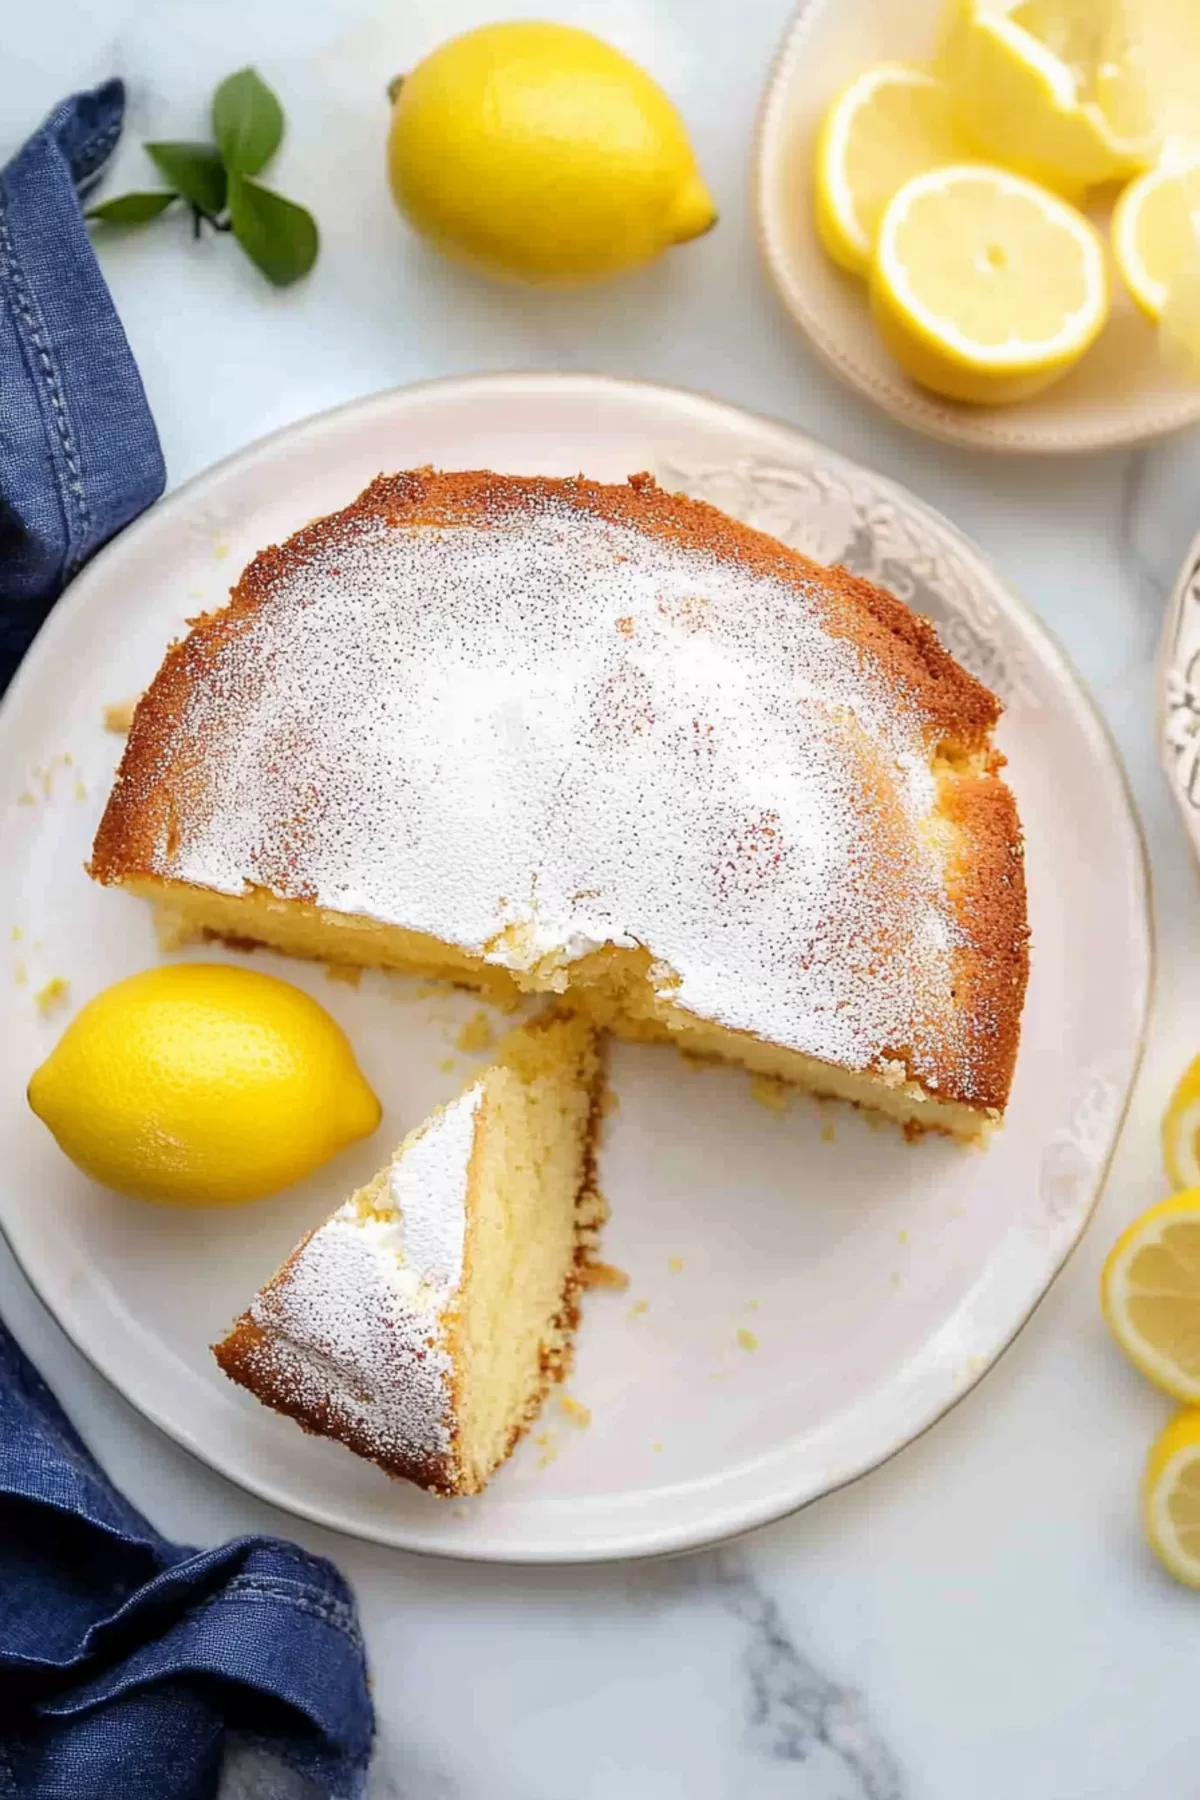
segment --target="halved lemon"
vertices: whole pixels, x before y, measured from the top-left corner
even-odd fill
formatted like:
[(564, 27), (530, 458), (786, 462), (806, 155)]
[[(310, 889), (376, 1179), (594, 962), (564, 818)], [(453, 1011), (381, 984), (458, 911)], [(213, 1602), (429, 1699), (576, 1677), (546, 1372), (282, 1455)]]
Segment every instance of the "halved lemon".
[(955, 123), (948, 88), (928, 72), (905, 64), (887, 63), (867, 68), (838, 95), (827, 110), (819, 136), (815, 162), (815, 217), (820, 240), (832, 259), (853, 274), (866, 275), (883, 210), (898, 188), (913, 176), (939, 164), (961, 161), (969, 152)]
[(1151, 1547), (1170, 1573), (1189, 1586), (1200, 1588), (1200, 1408), (1189, 1408), (1179, 1413), (1160, 1435), (1149, 1454), (1143, 1486), (1143, 1502), (1146, 1531)]
[(1155, 323), (1162, 318), (1174, 280), (1200, 246), (1200, 153), (1175, 166), (1165, 164), (1144, 174), (1124, 189), (1114, 209), (1111, 228), (1113, 253), (1121, 276), (1140, 310)]
[(1103, 244), (1088, 220), (1049, 190), (1007, 171), (980, 164), (959, 164), (933, 170), (906, 183), (889, 203), (880, 226), (871, 275), (871, 305), (884, 342), (910, 377), (940, 394), (970, 403), (996, 403), (1028, 398), (1067, 372), (1094, 340), (1108, 317), (1109, 296)]
[(939, 51), (938, 70), (951, 89), (959, 125), (980, 152), (1074, 197), (1091, 186), (1131, 177), (1154, 159), (1154, 141), (1119, 136), (1107, 111), (1094, 99), (1085, 98), (1076, 71), (1020, 21), (1021, 7), (1007, 7), (992, 0), (956, 0)]
[(1124, 1351), (1143, 1374), (1161, 1389), (1190, 1404), (1200, 1403), (1200, 1188), (1190, 1188), (1148, 1209), (1128, 1227), (1109, 1254), (1101, 1274), (1101, 1303), (1106, 1321)]

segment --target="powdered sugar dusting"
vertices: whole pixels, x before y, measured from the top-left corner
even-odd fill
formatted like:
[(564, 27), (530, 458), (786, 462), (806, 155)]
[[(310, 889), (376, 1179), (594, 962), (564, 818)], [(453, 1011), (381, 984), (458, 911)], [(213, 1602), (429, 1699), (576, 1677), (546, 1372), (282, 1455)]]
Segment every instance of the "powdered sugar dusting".
[(445, 1316), (456, 1300), (462, 1279), (469, 1163), (484, 1086), (483, 1077), (400, 1146), (373, 1216), (362, 1218), (352, 1201), (341, 1206), (305, 1243), (281, 1280), (270, 1283), (255, 1299), (249, 1315), (269, 1336), (271, 1361), (280, 1368), (302, 1411), (328, 1404), (382, 1456), (407, 1460), (445, 1455), (451, 1446), (450, 1358), (444, 1344)]
[(156, 852), (156, 873), (237, 895), (249, 884), (428, 933), (540, 978), (597, 945), (645, 946), (672, 979), (671, 999), (702, 1017), (849, 1068), (868, 1069), (899, 1053), (918, 1078), (961, 1064), (960, 1094), (970, 1094), (971, 1052), (952, 992), (959, 931), (945, 897), (940, 855), (922, 825), (935, 801), (921, 704), (871, 652), (830, 626), (820, 593), (545, 497), (534, 507), (456, 527), (397, 525), (360, 515), (279, 578), (267, 600), (221, 643), (206, 679), (195, 687), (168, 750), (174, 768), (203, 766), (203, 783)]

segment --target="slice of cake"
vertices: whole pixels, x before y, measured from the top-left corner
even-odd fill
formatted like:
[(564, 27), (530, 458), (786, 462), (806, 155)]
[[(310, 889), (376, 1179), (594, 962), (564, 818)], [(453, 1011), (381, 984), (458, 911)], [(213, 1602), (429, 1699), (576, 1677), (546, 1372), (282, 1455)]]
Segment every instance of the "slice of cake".
[(378, 479), (354, 505), (254, 558), (224, 611), (203, 618), (170, 653), (141, 703), (89, 865), (94, 878), (151, 898), (183, 934), (207, 934), (334, 962), (397, 967), (475, 985), (501, 998), (552, 990), (614, 1032), (660, 1039), (875, 1108), (905, 1124), (978, 1137), (1003, 1115), (1012, 1076), (1029, 962), (1021, 829), (992, 739), (1000, 703), (944, 650), (931, 626), (889, 594), (638, 476), (627, 485), (426, 470)]
[(537, 1413), (548, 1387), (568, 1369), (583, 1272), (605, 1210), (593, 1182), (593, 1142), (599, 1115), (603, 1071), (595, 1032), (583, 1019), (553, 1015), (510, 1033), (493, 1064), (406, 1138), (387, 1166), (299, 1245), (213, 1352), (227, 1375), (310, 1432), (332, 1437), (389, 1471), (444, 1496), (479, 1493)]

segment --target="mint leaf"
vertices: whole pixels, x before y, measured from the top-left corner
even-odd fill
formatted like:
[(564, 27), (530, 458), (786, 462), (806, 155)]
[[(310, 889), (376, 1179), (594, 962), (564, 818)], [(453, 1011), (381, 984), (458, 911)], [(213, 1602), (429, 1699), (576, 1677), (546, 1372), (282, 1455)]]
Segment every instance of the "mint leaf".
[(231, 172), (228, 187), (230, 221), (239, 244), (268, 280), (280, 287), (290, 285), (309, 271), (316, 259), (320, 242), (316, 223), (307, 210), (241, 175)]
[(276, 96), (252, 68), (246, 68), (225, 79), (215, 91), (212, 103), (213, 134), (223, 162), (230, 174), (254, 175), (260, 172), (275, 154), (283, 137), (284, 117)]
[(145, 144), (144, 148), (162, 174), (188, 203), (210, 218), (215, 218), (224, 210), (226, 203), (226, 173), (221, 160), (211, 145), (198, 142), (158, 142)]
[(174, 192), (143, 191), (130, 193), (112, 198), (86, 210), (84, 218), (119, 225), (133, 225), (147, 222), (160, 214), (181, 196)]

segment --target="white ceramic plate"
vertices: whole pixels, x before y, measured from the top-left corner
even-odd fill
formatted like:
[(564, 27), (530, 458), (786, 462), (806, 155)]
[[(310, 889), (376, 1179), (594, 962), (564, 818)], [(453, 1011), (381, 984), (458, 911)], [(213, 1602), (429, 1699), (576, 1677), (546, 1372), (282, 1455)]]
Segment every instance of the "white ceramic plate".
[(1200, 383), (1185, 384), (1159, 360), (1153, 329), (1137, 312), (1113, 269), (1113, 316), (1097, 343), (1065, 379), (1026, 403), (1000, 408), (974, 408), (939, 399), (909, 381), (886, 353), (872, 326), (864, 286), (828, 261), (816, 236), (812, 198), (813, 151), (826, 105), (851, 77), (869, 63), (893, 60), (926, 62), (933, 51), (944, 0), (801, 0), (772, 69), (760, 114), (755, 169), (757, 229), (765, 262), (786, 306), (833, 371), (902, 422), (941, 439), (977, 448), (1009, 452), (1071, 452), (1142, 443), (1200, 420)]
[[(11, 965), (0, 989), (0, 1221), (34, 1287), (81, 1349), (145, 1414), (206, 1462), (276, 1504), (335, 1528), (407, 1548), (498, 1560), (578, 1560), (681, 1549), (765, 1521), (849, 1480), (898, 1449), (964, 1394), (1019, 1329), (1083, 1230), (1103, 1177), (1137, 1059), (1151, 973), (1144, 870), (1138, 832), (1110, 742), (1061, 653), (962, 537), (907, 495), (786, 429), (694, 395), (601, 378), (513, 375), (395, 391), (317, 418), (253, 446), (168, 498), (97, 559), (59, 604), (0, 712), (0, 931)], [(426, 463), (619, 478), (644, 467), (829, 560), (843, 558), (932, 615), (952, 650), (1006, 697), (1002, 741), (1026, 825), (1035, 959), (1010, 1122), (985, 1155), (933, 1139), (912, 1145), (850, 1110), (796, 1095), (783, 1114), (764, 1108), (739, 1070), (692, 1067), (661, 1047), (618, 1047), (612, 1069), (619, 1102), (603, 1146), (602, 1182), (613, 1209), (604, 1252), (631, 1275), (629, 1292), (589, 1294), (569, 1391), (593, 1413), (582, 1430), (552, 1401), (543, 1420), (481, 1499), (439, 1503), (266, 1411), (220, 1375), (206, 1349), (296, 1240), (468, 1071), (454, 1035), (479, 1007), (474, 997), (371, 974), (356, 988), (329, 982), (321, 969), (262, 954), (256, 961), (313, 991), (344, 1022), (387, 1109), (382, 1131), (295, 1190), (245, 1211), (171, 1214), (106, 1193), (75, 1172), (24, 1105), (23, 1087), (63, 1022), (41, 1018), (33, 996), (52, 975), (69, 978), (72, 1004), (159, 956), (145, 908), (89, 882), (81, 869), (121, 745), (101, 727), (103, 705), (139, 693), (187, 615), (215, 605), (252, 551), (351, 499), (376, 471)]]

